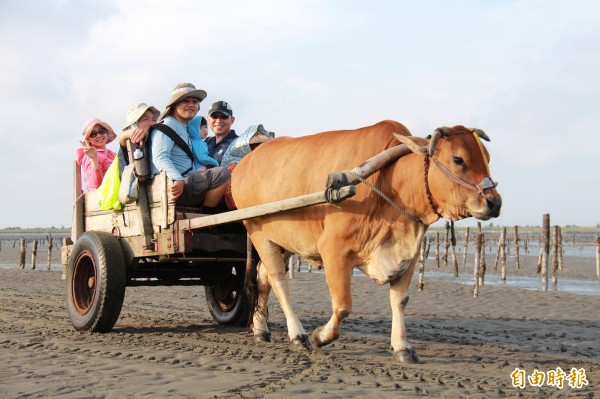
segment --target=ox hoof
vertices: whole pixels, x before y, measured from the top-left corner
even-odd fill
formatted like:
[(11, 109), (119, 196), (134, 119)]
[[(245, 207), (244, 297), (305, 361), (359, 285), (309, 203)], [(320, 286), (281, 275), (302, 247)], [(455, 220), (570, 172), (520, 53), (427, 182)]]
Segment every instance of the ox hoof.
[(261, 332), (263, 333), (256, 334), (254, 337), (255, 342), (272, 342), (271, 334), (267, 332)]
[(320, 326), (315, 329), (311, 335), (311, 342), (314, 346), (319, 348), (329, 344), (333, 341), (330, 340), (326, 341), (322, 341), (320, 338), (320, 334), (323, 328), (324, 327)]
[(415, 350), (411, 347), (402, 350), (396, 351), (393, 355), (394, 359), (402, 363), (406, 363), (411, 364), (418, 363), (419, 360)]
[(303, 347), (308, 350), (311, 350), (312, 348), (309, 338), (307, 335), (301, 335), (297, 337), (294, 337), (296, 338), (289, 340), (292, 345), (292, 346), (297, 348), (299, 347)]

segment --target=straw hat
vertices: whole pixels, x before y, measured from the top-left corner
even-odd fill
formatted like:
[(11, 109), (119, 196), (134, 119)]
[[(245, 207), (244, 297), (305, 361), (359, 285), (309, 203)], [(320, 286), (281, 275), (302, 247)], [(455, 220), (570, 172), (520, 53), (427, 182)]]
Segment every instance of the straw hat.
[(127, 113), (127, 122), (123, 130), (127, 130), (129, 128), (140, 119), (147, 110), (151, 111), (155, 119), (159, 118), (160, 112), (156, 107), (150, 106), (145, 103), (133, 103)]
[(162, 120), (165, 116), (169, 114), (171, 110), (171, 106), (180, 101), (186, 98), (192, 97), (193, 98), (197, 98), (200, 102), (206, 98), (207, 94), (204, 90), (197, 89), (193, 84), (189, 83), (180, 83), (173, 89), (171, 98), (167, 104), (165, 111), (159, 116), (158, 121)]
[(83, 126), (82, 134), (85, 140), (87, 141), (95, 125), (100, 125), (108, 131), (107, 136), (107, 144), (113, 141), (117, 137), (110, 125), (104, 122), (97, 118), (92, 118), (85, 122)]

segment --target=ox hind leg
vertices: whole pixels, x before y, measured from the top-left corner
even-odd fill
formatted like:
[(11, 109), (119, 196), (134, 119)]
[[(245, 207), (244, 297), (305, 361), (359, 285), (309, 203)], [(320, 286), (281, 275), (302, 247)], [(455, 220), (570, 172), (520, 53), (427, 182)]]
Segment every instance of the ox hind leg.
[(323, 259), (326, 279), (330, 294), (332, 306), (332, 315), (326, 324), (315, 329), (311, 336), (311, 340), (315, 346), (321, 347), (330, 343), (339, 338), (341, 324), (343, 320), (349, 316), (352, 310), (351, 281), (353, 266), (338, 255), (339, 256), (332, 259)]
[(261, 341), (270, 341), (270, 335), (267, 323), (267, 306), (269, 294), (272, 287), (279, 302), (286, 319), (289, 338), (291, 343), (297, 345), (302, 345), (310, 350), (310, 345), (308, 337), (301, 323), (292, 308), (289, 297), (289, 291), (288, 280), (286, 270), (286, 260), (289, 259), (289, 255), (283, 253), (281, 248), (266, 238), (260, 231), (250, 233), (254, 245), (260, 256), (262, 264), (258, 271), (258, 297), (257, 306), (254, 312), (252, 329), (256, 340)]
[(390, 283), (390, 300), (392, 312), (391, 344), (394, 358), (399, 361), (405, 363), (414, 363), (418, 362), (418, 357), (414, 349), (407, 340), (407, 335), (405, 323), (405, 309), (408, 303), (409, 298), (408, 291), (417, 259), (416, 257), (410, 261), (408, 269), (399, 277)]
[(252, 330), (254, 337), (257, 342), (271, 342), (272, 340), (267, 321), (268, 317), (268, 301), (271, 289), (271, 287), (268, 281), (268, 275), (265, 267), (262, 261), (257, 264), (257, 291), (258, 293), (255, 308), (252, 313)]
[[(257, 264), (257, 292), (258, 292), (256, 304), (252, 314), (252, 331), (256, 341), (259, 342), (271, 342), (272, 340), (270, 331), (268, 327), (268, 301), (271, 289), (267, 270), (262, 261)], [(292, 254), (288, 252), (282, 255), (284, 263), (287, 264)]]

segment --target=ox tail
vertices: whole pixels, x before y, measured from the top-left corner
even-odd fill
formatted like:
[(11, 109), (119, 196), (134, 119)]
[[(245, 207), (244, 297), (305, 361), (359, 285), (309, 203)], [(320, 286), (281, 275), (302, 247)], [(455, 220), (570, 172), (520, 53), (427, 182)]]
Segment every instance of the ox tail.
[(257, 253), (254, 249), (251, 241), (249, 235), (247, 237), (247, 257), (245, 274), (244, 289), (245, 294), (248, 301), (248, 309), (249, 313), (248, 324), (248, 331), (252, 332), (253, 317), (256, 309), (258, 298), (257, 269), (259, 258)]

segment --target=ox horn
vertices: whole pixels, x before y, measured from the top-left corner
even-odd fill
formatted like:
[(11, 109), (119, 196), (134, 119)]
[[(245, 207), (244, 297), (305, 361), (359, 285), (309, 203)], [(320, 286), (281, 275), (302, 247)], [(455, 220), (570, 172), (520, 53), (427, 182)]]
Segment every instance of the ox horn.
[(435, 130), (433, 135), (431, 139), (430, 140), (429, 148), (428, 150), (429, 156), (433, 156), (435, 151), (436, 146), (439, 139), (444, 135), (448, 135), (449, 131), (447, 127), (440, 127)]
[(471, 131), (475, 133), (480, 138), (486, 141), (490, 142), (491, 140), (483, 130), (475, 128), (471, 129)]
[(418, 144), (412, 139), (410, 138), (413, 136), (406, 136), (396, 133), (394, 133), (394, 135), (400, 143), (401, 143), (407, 146), (412, 152), (417, 153), (423, 153), (427, 152), (427, 148), (423, 146)]

